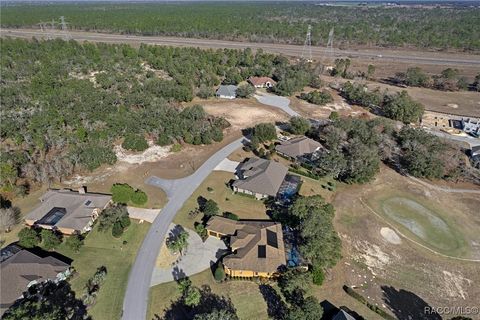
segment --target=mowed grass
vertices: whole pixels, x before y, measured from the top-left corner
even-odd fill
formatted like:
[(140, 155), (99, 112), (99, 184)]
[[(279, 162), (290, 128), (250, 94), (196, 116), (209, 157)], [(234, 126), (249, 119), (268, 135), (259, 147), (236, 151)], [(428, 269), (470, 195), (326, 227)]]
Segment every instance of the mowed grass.
[[(213, 293), (231, 299), (234, 306), (240, 319), (268, 319), (267, 310), (267, 306), (262, 295), (259, 290), (259, 285), (253, 282), (247, 281), (231, 281), (220, 283), (215, 282), (210, 270), (207, 270), (190, 277), (194, 286), (200, 287), (206, 285), (210, 287)], [(161, 318), (165, 311), (169, 309), (171, 302), (175, 301), (179, 298), (180, 294), (177, 287), (177, 283), (172, 281), (168, 283), (162, 284), (150, 288), (149, 308), (147, 316), (147, 320)]]
[[(103, 266), (107, 267), (107, 277), (100, 289), (96, 300), (96, 304), (89, 309), (88, 312), (94, 320), (99, 320), (120, 319), (122, 310), (123, 299), (127, 284), (129, 272), (136, 256), (138, 250), (150, 226), (149, 222), (140, 224), (133, 219), (132, 222), (121, 238), (117, 239), (111, 235), (111, 231), (100, 232), (96, 226), (85, 239), (85, 243), (78, 253), (73, 252), (62, 243), (61, 247), (56, 251), (74, 260), (72, 264), (77, 273), (71, 280), (72, 289), (76, 292), (77, 298), (81, 298), (86, 282), (95, 272), (98, 267)], [(124, 240), (128, 243), (123, 245)]]
[(447, 213), (433, 204), (421, 198), (409, 193), (397, 190), (395, 193), (386, 191), (386, 194), (380, 194), (368, 198), (367, 202), (375, 211), (386, 219), (402, 232), (403, 234), (435, 251), (446, 255), (458, 257), (467, 257), (470, 253), (469, 247), (458, 225), (451, 219)]
[(188, 216), (189, 212), (198, 207), (198, 199), (200, 196), (205, 198), (214, 200), (218, 205), (221, 212), (231, 212), (237, 215), (242, 219), (270, 219), (267, 215), (265, 206), (261, 200), (258, 200), (238, 194), (234, 194), (231, 188), (226, 185), (230, 180), (234, 179), (234, 174), (229, 172), (217, 171), (210, 174), (200, 186), (186, 202), (182, 208), (174, 218), (174, 222), (188, 228), (194, 229), (194, 222), (199, 222), (202, 217), (200, 213), (194, 220)]

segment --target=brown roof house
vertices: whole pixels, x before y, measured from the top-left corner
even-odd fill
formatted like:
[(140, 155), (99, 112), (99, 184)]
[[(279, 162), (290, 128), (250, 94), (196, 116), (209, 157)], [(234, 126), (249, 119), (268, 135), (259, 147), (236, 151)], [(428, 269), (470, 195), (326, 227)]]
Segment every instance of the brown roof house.
[(69, 235), (77, 233), (81, 234), (90, 231), (94, 221), (96, 220), (103, 209), (107, 207), (111, 200), (111, 195), (91, 193), (87, 193), (84, 188), (80, 188), (77, 192), (68, 189), (54, 190), (50, 190), (40, 198), (41, 203), (28, 214), (25, 219), (26, 224), (31, 226), (35, 225), (47, 229), (54, 229)]
[(237, 175), (239, 179), (233, 182), (232, 186), (234, 191), (252, 195), (259, 199), (265, 198), (269, 196), (275, 197), (287, 174), (288, 170), (285, 166), (277, 162), (253, 157), (240, 164), (237, 168)]
[(314, 155), (323, 148), (322, 144), (314, 140), (304, 136), (303, 136), (284, 141), (283, 141), (275, 148), (278, 153), (286, 157), (296, 160), (311, 160), (317, 156)]
[(270, 278), (277, 275), (280, 267), (286, 264), (285, 250), (284, 245), (282, 228), (281, 224), (271, 221), (237, 221), (222, 217), (214, 216), (208, 221), (206, 229), (209, 235), (220, 238), (228, 236), (232, 253), (223, 258), (223, 263), (225, 272), (228, 276), (235, 277), (261, 277)]
[(273, 87), (276, 83), (274, 80), (268, 77), (250, 77), (248, 80), (248, 82), (252, 84), (254, 87), (259, 88), (269, 88)]
[(34, 284), (49, 280), (65, 280), (71, 273), (70, 265), (51, 256), (41, 257), (27, 250), (21, 250), (4, 261), (0, 265), (0, 315), (4, 313), (16, 300), (22, 297), (22, 293), (29, 287)]

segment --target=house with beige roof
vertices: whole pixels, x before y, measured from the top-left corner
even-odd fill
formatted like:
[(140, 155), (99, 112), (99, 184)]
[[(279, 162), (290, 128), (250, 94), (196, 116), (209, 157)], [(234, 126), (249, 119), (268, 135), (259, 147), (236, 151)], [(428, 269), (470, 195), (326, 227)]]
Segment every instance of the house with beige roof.
[(277, 162), (260, 158), (252, 157), (245, 162), (240, 164), (237, 169), (237, 175), (239, 179), (233, 182), (232, 186), (234, 191), (243, 193), (255, 196), (255, 198), (260, 199), (271, 196), (275, 198), (288, 172), (288, 168)]
[(40, 204), (31, 211), (25, 218), (25, 223), (30, 226), (36, 226), (47, 229), (52, 229), (60, 231), (61, 233), (69, 235), (74, 234), (81, 234), (90, 231), (94, 221), (97, 219), (102, 210), (108, 206), (111, 200), (111, 195), (92, 193), (87, 193), (83, 187), (77, 191), (73, 191), (69, 189), (53, 190), (47, 191), (40, 199)]
[(41, 257), (27, 250), (21, 250), (0, 263), (0, 315), (4, 313), (17, 299), (21, 298), (23, 293), (32, 285), (38, 283), (48, 280), (62, 280), (70, 275), (70, 265), (62, 261), (51, 256)]
[(218, 216), (214, 216), (208, 222), (206, 228), (209, 236), (213, 236), (219, 238), (229, 237), (229, 245), (232, 253), (223, 258), (223, 264), (226, 275), (233, 277), (261, 277), (270, 278), (278, 275), (279, 268), (286, 265), (285, 249), (283, 239), (283, 233), (281, 224), (271, 221), (238, 221)]
[(307, 137), (303, 136), (284, 141), (275, 147), (277, 153), (293, 160), (302, 160), (315, 158), (315, 154), (324, 148), (321, 143)]

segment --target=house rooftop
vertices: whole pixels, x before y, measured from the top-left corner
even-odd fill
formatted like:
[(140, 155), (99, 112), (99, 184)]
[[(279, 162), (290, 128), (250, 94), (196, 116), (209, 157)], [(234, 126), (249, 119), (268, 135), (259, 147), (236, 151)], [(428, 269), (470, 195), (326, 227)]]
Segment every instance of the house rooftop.
[(85, 193), (77, 192), (67, 189), (50, 190), (40, 198), (41, 203), (28, 214), (25, 219), (32, 221), (39, 225), (49, 226), (59, 228), (65, 228), (82, 231), (92, 219), (92, 211), (95, 209), (103, 209), (111, 199), (110, 195), (91, 193)]
[(216, 93), (219, 96), (230, 96), (234, 97), (236, 96), (237, 86), (233, 85), (220, 85)]
[(0, 291), (0, 308), (5, 309), (15, 302), (22, 294), (26, 290), (29, 283), (35, 280), (41, 282), (50, 279), (55, 279), (59, 273), (66, 271), (70, 265), (51, 256), (41, 257), (27, 250), (22, 250), (0, 263), (1, 290)]
[(253, 157), (238, 166), (238, 170), (242, 172), (244, 179), (237, 180), (232, 184), (235, 187), (261, 194), (272, 196), (276, 196), (283, 181), (289, 170), (283, 165), (277, 162)]
[(280, 153), (284, 154), (292, 158), (296, 158), (303, 155), (310, 154), (316, 151), (320, 148), (323, 148), (322, 144), (314, 140), (304, 136), (284, 141), (282, 141), (281, 144), (276, 146), (276, 150)]
[(255, 272), (264, 272), (273, 273), (277, 271), (279, 267), (286, 264), (285, 252), (282, 228), (281, 224), (269, 220), (261, 221), (235, 221), (223, 217), (215, 216), (208, 220), (207, 229), (216, 232), (230, 235), (230, 246), (233, 250), (233, 254), (226, 256), (223, 260), (224, 265), (229, 269), (240, 270), (249, 270)]
[(253, 85), (256, 86), (263, 85), (268, 82), (270, 82), (273, 86), (276, 82), (274, 80), (269, 77), (251, 77), (247, 80)]

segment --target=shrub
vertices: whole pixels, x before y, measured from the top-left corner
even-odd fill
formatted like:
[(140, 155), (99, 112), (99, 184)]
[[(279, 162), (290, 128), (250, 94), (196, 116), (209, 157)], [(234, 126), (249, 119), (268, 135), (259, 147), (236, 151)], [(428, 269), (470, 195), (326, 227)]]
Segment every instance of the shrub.
[(224, 212), (223, 215), (224, 217), (229, 219), (238, 221), (239, 219), (238, 215), (235, 214), (230, 212)]
[(114, 223), (112, 229), (112, 236), (116, 237), (114, 238), (119, 238), (123, 233), (123, 229), (122, 225), (120, 221), (118, 221)]
[(59, 237), (54, 231), (46, 229), (41, 230), (41, 235), (43, 246), (46, 250), (49, 250), (54, 249), (60, 245), (62, 241)]
[(314, 104), (319, 105), (324, 105), (333, 101), (333, 99), (331, 95), (328, 91), (320, 91), (316, 90), (308, 93), (303, 93), (300, 95), (300, 99), (302, 99)]
[(19, 239), (19, 245), (25, 248), (32, 248), (38, 245), (40, 241), (40, 238), (35, 230), (31, 228), (27, 227), (25, 227), (20, 231), (18, 235)]
[(205, 227), (202, 223), (198, 223), (196, 224), (195, 225), (195, 230), (197, 233), (202, 239), (202, 240), (206, 238), (207, 236), (207, 231)]
[(131, 199), (132, 203), (139, 205), (143, 205), (147, 203), (148, 199), (146, 193), (140, 190), (136, 190), (131, 196)]
[(217, 265), (217, 266), (214, 273), (214, 277), (217, 282), (220, 282), (224, 280), (225, 278), (225, 274), (223, 266), (220, 262)]
[(82, 237), (79, 235), (72, 235), (67, 238), (65, 243), (68, 248), (75, 252), (78, 252), (81, 247), (84, 244), (83, 241)]
[(126, 184), (120, 184), (118, 183), (113, 185), (111, 189), (112, 195), (112, 200), (117, 203), (122, 203), (126, 204), (130, 201), (131, 197), (134, 193), (134, 190), (130, 185)]
[(160, 145), (161, 146), (165, 146), (171, 144), (172, 141), (170, 137), (169, 136), (165, 134), (160, 134), (156, 142), (156, 144)]
[(124, 149), (136, 151), (143, 151), (147, 149), (148, 148), (148, 144), (144, 137), (140, 135), (128, 134), (125, 138), (122, 144), (122, 146)]
[(311, 124), (309, 120), (298, 116), (293, 116), (295, 117), (290, 118), (289, 124), (290, 128), (290, 131), (294, 134), (299, 134), (303, 135), (310, 130), (311, 126)]
[(252, 96), (255, 92), (255, 88), (252, 85), (248, 84), (243, 84), (239, 86), (238, 87), (236, 93), (239, 98), (248, 98)]
[(180, 144), (177, 143), (173, 145), (172, 146), (170, 151), (173, 152), (177, 152), (181, 151), (182, 147)]
[(325, 276), (322, 268), (314, 266), (312, 272), (312, 280), (314, 284), (319, 286), (323, 284), (324, 278)]
[(202, 210), (205, 216), (210, 217), (218, 214), (219, 210), (218, 204), (213, 200), (212, 199), (208, 199), (203, 206)]

